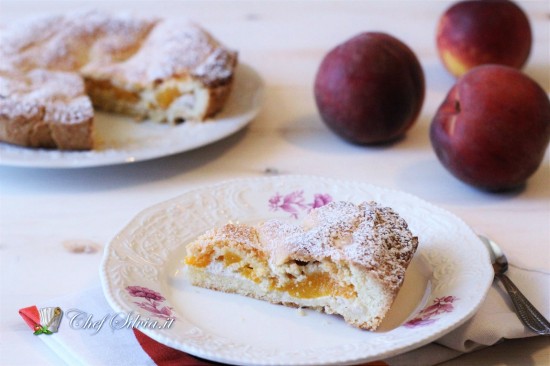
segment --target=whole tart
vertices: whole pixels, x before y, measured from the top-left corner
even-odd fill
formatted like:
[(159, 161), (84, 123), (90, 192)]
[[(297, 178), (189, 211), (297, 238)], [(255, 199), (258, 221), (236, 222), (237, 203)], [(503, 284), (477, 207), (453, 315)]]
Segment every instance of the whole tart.
[(237, 53), (225, 47), (204, 29), (197, 25), (176, 20), (110, 14), (97, 11), (85, 11), (30, 19), (13, 25), (0, 33), (0, 141), (26, 146), (81, 150), (93, 149), (93, 107), (105, 111), (126, 114), (137, 118), (177, 124), (188, 120), (203, 121), (212, 117), (222, 109), (230, 93), (237, 61)]

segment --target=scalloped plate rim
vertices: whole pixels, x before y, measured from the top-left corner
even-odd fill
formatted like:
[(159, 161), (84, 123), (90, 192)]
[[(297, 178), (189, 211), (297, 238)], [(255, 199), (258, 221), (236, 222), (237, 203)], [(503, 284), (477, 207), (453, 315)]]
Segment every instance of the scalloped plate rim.
[[(476, 236), (472, 229), (459, 217), (444, 209), (407, 192), (382, 187), (359, 181), (338, 179), (307, 175), (286, 175), (282, 176), (242, 178), (231, 179), (220, 182), (186, 190), (182, 194), (149, 207), (138, 213), (114, 238), (105, 248), (100, 270), (101, 281), (105, 297), (112, 308), (118, 311), (124, 311), (124, 307), (113, 295), (113, 289), (108, 279), (109, 265), (113, 248), (133, 222), (189, 195), (208, 191), (235, 184), (240, 185), (248, 182), (260, 184), (271, 180), (290, 181), (294, 180), (315, 181), (334, 184), (349, 184), (386, 193), (396, 193), (438, 212), (443, 213), (454, 220), (472, 235)], [(313, 363), (307, 360), (296, 360), (289, 363), (287, 359), (283, 360), (290, 365), (312, 365), (345, 364), (360, 362), (367, 362), (382, 359), (412, 350), (427, 344), (455, 329), (472, 317), (481, 305), (492, 283), (493, 278), (488, 253), (482, 248), (478, 254), (484, 266), (485, 277), (477, 279), (478, 285), (482, 290), (476, 296), (475, 301), (471, 302), (466, 310), (462, 310), (463, 314), (450, 325), (443, 328), (435, 326), (429, 327), (434, 330), (419, 339), (404, 343), (400, 347), (381, 351), (374, 355), (370, 354), (364, 357), (360, 355), (349, 356), (343, 355), (338, 359), (332, 359), (321, 362), (316, 359)], [(251, 364), (272, 365), (282, 363), (277, 361), (266, 361), (256, 358), (244, 358), (232, 359), (217, 353), (212, 353), (185, 343), (150, 329), (145, 329), (141, 331), (156, 341), (165, 345), (202, 358), (214, 361), (235, 364)]]

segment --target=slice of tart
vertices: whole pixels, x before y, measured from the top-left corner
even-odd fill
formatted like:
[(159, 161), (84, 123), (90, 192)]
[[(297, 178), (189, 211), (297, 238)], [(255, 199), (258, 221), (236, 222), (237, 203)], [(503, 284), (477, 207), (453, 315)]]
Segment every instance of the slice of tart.
[(374, 202), (355, 204), (348, 202), (332, 202), (327, 205), (312, 210), (301, 224), (270, 220), (255, 226), (243, 224), (230, 224), (210, 230), (188, 245), (185, 261), (189, 278), (193, 285), (220, 291), (239, 294), (287, 306), (311, 308), (330, 314), (340, 314), (347, 323), (362, 329), (376, 330), (387, 313), (403, 282), (406, 270), (417, 248), (418, 240), (410, 231), (405, 220), (390, 208), (381, 206)]

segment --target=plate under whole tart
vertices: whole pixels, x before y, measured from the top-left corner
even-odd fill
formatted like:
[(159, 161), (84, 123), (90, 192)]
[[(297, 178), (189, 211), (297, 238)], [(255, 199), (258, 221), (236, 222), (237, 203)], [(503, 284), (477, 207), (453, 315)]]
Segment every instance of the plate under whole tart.
[(189, 121), (179, 125), (160, 124), (149, 120), (137, 122), (131, 117), (101, 112), (96, 112), (94, 119), (96, 147), (89, 151), (65, 151), (37, 148), (28, 148), (0, 142), (0, 165), (36, 168), (74, 168), (102, 166), (132, 163), (171, 155), (184, 152), (216, 142), (235, 133), (248, 125), (260, 111), (264, 87), (260, 75), (251, 67), (242, 63), (237, 65), (233, 89), (222, 111), (210, 120), (202, 122)]

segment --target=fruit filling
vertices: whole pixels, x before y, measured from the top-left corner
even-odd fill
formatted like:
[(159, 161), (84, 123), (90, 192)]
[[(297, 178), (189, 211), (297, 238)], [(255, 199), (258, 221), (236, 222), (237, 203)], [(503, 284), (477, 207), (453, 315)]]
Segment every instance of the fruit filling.
[(169, 87), (159, 92), (156, 96), (156, 100), (158, 104), (162, 109), (166, 109), (171, 105), (174, 100), (180, 96), (181, 96), (181, 93), (177, 87)]
[(292, 297), (303, 299), (309, 299), (327, 296), (336, 296), (348, 298), (358, 297), (353, 285), (349, 285), (343, 286), (339, 284), (326, 272), (314, 272), (307, 275), (305, 279), (299, 282), (291, 281), (282, 286), (274, 287), (274, 290), (288, 292)]
[(224, 264), (226, 267), (234, 263), (237, 263), (241, 261), (242, 259), (240, 256), (232, 252), (227, 251), (220, 259), (223, 259)]
[[(230, 251), (226, 251), (223, 255), (219, 255), (215, 257), (215, 261), (223, 263), (224, 267), (228, 267), (233, 264), (243, 262), (233, 271), (258, 284), (263, 281), (261, 277), (266, 277), (270, 284), (269, 291), (277, 291), (286, 292), (293, 297), (303, 299), (310, 299), (328, 296), (336, 296), (348, 298), (356, 298), (357, 294), (353, 285), (349, 284), (343, 285), (334, 280), (328, 272), (316, 271), (305, 274), (299, 279), (290, 274), (287, 274), (288, 281), (281, 285), (277, 284), (277, 280), (276, 276), (260, 276), (256, 268), (252, 265), (243, 261), (241, 256)], [(214, 260), (214, 252), (211, 250), (203, 253), (199, 256), (188, 256), (185, 260), (186, 264), (201, 268), (207, 267)]]
[(210, 250), (203, 253), (202, 252), (200, 256), (186, 256), (185, 261), (186, 264), (189, 265), (196, 267), (202, 268), (206, 267), (210, 264), (212, 259), (213, 251), (211, 248)]
[(112, 93), (113, 98), (126, 101), (130, 103), (135, 103), (139, 101), (139, 96), (137, 93), (133, 92), (117, 87), (107, 80), (98, 80), (86, 79), (86, 87), (88, 91), (93, 91), (95, 90), (100, 91), (103, 93), (108, 92)]

